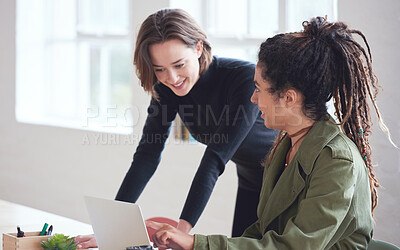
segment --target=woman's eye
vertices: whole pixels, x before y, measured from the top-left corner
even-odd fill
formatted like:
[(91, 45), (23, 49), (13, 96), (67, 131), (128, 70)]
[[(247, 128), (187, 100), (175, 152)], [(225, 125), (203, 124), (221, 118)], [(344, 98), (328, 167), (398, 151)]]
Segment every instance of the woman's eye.
[(163, 69), (155, 69), (155, 72), (163, 72)]
[(260, 91), (256, 86), (255, 91), (255, 92), (259, 92)]
[(179, 68), (180, 68), (184, 66), (183, 62), (182, 64), (177, 65), (174, 67)]

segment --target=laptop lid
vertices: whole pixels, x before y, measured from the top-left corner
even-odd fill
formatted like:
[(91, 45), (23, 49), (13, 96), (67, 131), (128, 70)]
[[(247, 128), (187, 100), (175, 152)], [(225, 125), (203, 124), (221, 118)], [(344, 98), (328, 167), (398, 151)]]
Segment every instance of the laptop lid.
[(151, 245), (141, 211), (140, 207), (136, 204), (118, 201), (85, 196), (84, 198), (98, 246), (100, 250), (108, 250), (112, 249), (119, 250), (119, 249), (124, 250), (130, 246), (136, 246)]

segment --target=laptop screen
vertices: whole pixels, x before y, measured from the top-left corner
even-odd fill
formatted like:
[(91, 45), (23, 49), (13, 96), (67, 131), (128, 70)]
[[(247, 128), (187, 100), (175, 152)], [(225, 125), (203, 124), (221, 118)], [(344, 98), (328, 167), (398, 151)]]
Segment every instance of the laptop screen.
[(85, 202), (96, 239), (98, 245), (100, 250), (124, 250), (128, 247), (133, 246), (142, 246), (151, 245), (142, 214), (139, 205), (131, 203), (85, 196)]

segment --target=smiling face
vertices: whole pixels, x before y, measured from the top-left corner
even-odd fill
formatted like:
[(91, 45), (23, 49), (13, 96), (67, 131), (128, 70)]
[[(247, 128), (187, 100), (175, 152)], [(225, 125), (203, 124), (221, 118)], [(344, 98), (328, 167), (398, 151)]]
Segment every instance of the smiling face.
[(200, 65), (198, 60), (202, 53), (203, 48), (202, 41), (199, 41), (194, 49), (189, 47), (179, 39), (173, 39), (162, 43), (153, 44), (149, 46), (149, 51), (155, 75), (160, 82), (171, 89), (177, 96), (184, 96), (188, 94), (200, 77), (199, 75)]
[(264, 121), (265, 126), (272, 129), (277, 129), (279, 130), (284, 129), (286, 122), (285, 123), (286, 109), (284, 99), (274, 94), (270, 93), (271, 84), (266, 80), (262, 78), (262, 68), (258, 63), (255, 72), (254, 80), (256, 88), (251, 98), (251, 101), (256, 104), (257, 104), (259, 109), (262, 113), (261, 117)]

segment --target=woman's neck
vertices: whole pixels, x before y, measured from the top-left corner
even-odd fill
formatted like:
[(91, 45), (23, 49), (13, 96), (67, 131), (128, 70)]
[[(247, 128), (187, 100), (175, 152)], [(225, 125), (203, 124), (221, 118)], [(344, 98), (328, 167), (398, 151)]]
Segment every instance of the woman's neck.
[[(305, 117), (302, 117), (304, 118), (299, 120), (302, 121), (302, 122), (295, 126), (289, 126), (286, 131), (291, 140), (291, 146), (287, 155), (286, 160), (286, 166), (291, 160), (293, 158), (305, 137), (313, 125), (314, 125), (315, 121)], [(292, 123), (290, 124), (294, 124), (296, 123)]]
[(296, 132), (293, 134), (288, 133), (288, 135), (291, 140), (291, 144), (294, 150), (298, 150), (297, 149), (301, 143), (302, 139), (303, 141), (306, 135), (312, 127), (314, 123), (312, 123), (308, 125), (307, 126), (300, 129)]
[(293, 140), (294, 139), (300, 137), (296, 135), (296, 133), (305, 128), (312, 126), (315, 122), (315, 121), (309, 118), (302, 114), (301, 115), (299, 114), (291, 121), (286, 122), (286, 124), (287, 124), (283, 130), (287, 132), (288, 134), (293, 136)]

